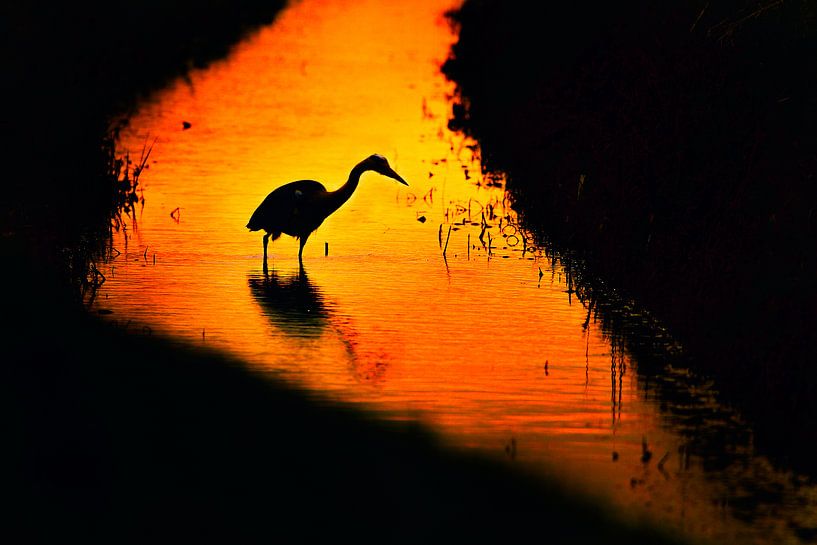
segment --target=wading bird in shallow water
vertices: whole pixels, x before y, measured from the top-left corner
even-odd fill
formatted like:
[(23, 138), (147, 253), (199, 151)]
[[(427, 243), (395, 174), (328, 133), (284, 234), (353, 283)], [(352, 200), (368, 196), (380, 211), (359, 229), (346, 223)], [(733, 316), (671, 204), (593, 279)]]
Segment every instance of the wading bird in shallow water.
[(335, 191), (329, 191), (319, 182), (312, 180), (302, 180), (291, 182), (275, 189), (265, 198), (252, 215), (246, 227), (251, 231), (263, 230), (264, 268), (267, 268), (267, 247), (270, 236), (274, 242), (283, 233), (297, 238), (301, 241), (298, 256), (300, 266), (303, 267), (302, 255), (307, 239), (322, 223), (331, 214), (346, 202), (357, 188), (361, 175), (367, 171), (373, 171), (407, 185), (406, 181), (391, 168), (386, 158), (378, 154), (373, 154), (356, 165), (351, 171), (345, 184)]

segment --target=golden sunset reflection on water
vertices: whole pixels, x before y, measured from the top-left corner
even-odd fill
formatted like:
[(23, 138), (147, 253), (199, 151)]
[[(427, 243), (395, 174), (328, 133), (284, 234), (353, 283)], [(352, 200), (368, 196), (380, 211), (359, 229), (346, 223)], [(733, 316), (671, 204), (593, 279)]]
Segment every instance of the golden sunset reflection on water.
[[(360, 405), (384, 418), (421, 420), (453, 445), (477, 448), (498, 458), (564, 476), (573, 485), (608, 498), (634, 516), (644, 512), (697, 535), (717, 535), (729, 542), (750, 532), (711, 502), (731, 483), (714, 481), (678, 454), (686, 440), (666, 426), (666, 418), (638, 384), (637, 364), (625, 353), (620, 360), (594, 322), (585, 331), (586, 307), (566, 293), (565, 272), (546, 258), (519, 226), (500, 180), (482, 178), (478, 147), (446, 129), (452, 87), (438, 71), (455, 37), (443, 13), (458, 4), (444, 1), (402, 2), (311, 0), (292, 3), (271, 26), (250, 37), (227, 59), (179, 81), (144, 104), (122, 136), (119, 149), (137, 156), (144, 146), (152, 146), (150, 168), (140, 177), (145, 207), (113, 240), (119, 255), (111, 260), (96, 303), (123, 327), (217, 348), (240, 356), (252, 366), (324, 396)], [(304, 178), (319, 180), (331, 190), (341, 186), (356, 163), (374, 152), (385, 156), (410, 187), (371, 172), (364, 174), (357, 192), (311, 236), (304, 252), (305, 276), (298, 276), (298, 242), (286, 235), (270, 245), (269, 276), (263, 274), (261, 232), (249, 233), (245, 226), (255, 207), (279, 184)], [(668, 454), (661, 468), (641, 462), (645, 439), (657, 460)]]

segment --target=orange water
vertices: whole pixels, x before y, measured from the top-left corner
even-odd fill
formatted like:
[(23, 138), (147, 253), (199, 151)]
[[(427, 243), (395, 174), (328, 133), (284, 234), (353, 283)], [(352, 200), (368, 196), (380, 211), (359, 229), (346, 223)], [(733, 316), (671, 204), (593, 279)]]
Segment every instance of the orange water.
[[(698, 452), (694, 428), (640, 379), (637, 360), (615, 353), (595, 322), (585, 329), (586, 308), (566, 291), (563, 269), (546, 258), (519, 226), (500, 181), (482, 178), (478, 147), (446, 129), (452, 88), (438, 71), (455, 37), (442, 13), (457, 4), (446, 0), (392, 1), (302, 0), (282, 12), (275, 23), (247, 39), (226, 60), (179, 81), (144, 104), (123, 135), (119, 150), (137, 156), (145, 145), (153, 145), (148, 169), (141, 177), (145, 207), (114, 238), (115, 253), (95, 302), (123, 327), (212, 346), (239, 355), (252, 366), (324, 395), (356, 404), (385, 418), (421, 420), (453, 445), (470, 447), (560, 478), (634, 515), (656, 519), (684, 531), (730, 543), (797, 542), (790, 526), (815, 526), (815, 491), (791, 483), (795, 477), (776, 472), (745, 443), (727, 446), (732, 454)], [(244, 228), (252, 211), (271, 190), (287, 181), (312, 177), (333, 189), (343, 184), (352, 166), (371, 153), (382, 153), (410, 184), (408, 188), (371, 172), (364, 175), (356, 194), (312, 235), (304, 253), (305, 276), (298, 276), (297, 242), (286, 236), (270, 245), (270, 274), (263, 274), (261, 234)], [(714, 385), (690, 385), (687, 372), (678, 369), (665, 380), (695, 402), (690, 409), (711, 419), (703, 426), (743, 426), (737, 417), (717, 404)], [(785, 490), (781, 501), (754, 501), (748, 515), (731, 505), (753, 485)], [(641, 461), (644, 439), (654, 455), (649, 464)], [(711, 459), (724, 460), (713, 470)]]

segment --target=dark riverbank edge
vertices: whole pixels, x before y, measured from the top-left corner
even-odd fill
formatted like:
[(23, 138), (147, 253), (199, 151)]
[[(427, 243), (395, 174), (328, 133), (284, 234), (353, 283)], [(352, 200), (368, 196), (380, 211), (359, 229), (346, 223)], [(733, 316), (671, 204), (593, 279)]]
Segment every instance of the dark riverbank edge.
[(717, 377), (724, 401), (735, 404), (755, 425), (757, 446), (785, 465), (792, 463), (814, 475), (817, 450), (817, 367), (814, 354), (817, 318), (817, 4), (810, 2), (649, 2), (548, 4), (539, 18), (521, 1), (469, 0), (452, 16), (460, 34), (443, 72), (458, 85), (458, 100), (449, 125), (479, 140), (486, 170), (506, 173), (508, 188), (525, 225), (544, 242), (572, 251), (597, 275), (656, 315), (684, 345), (687, 363), (700, 372)]
[[(569, 484), (549, 481), (518, 466), (443, 447), (431, 433), (414, 423), (385, 423), (366, 416), (357, 408), (323, 400), (319, 394), (295, 390), (277, 379), (250, 372), (244, 363), (217, 352), (143, 334), (127, 333), (108, 323), (24, 296), (10, 311), (15, 318), (15, 333), (3, 337), (5, 356), (0, 380), (5, 448), (1, 455), (8, 532), (18, 537), (14, 543), (249, 543), (277, 541), (304, 543), (476, 543), (530, 537), (546, 543), (683, 543), (681, 539), (634, 518), (630, 520), (570, 491)], [(27, 294), (43, 292), (42, 282), (23, 287)]]
[(192, 67), (221, 57), (243, 34), (271, 21), (282, 3), (260, 1), (162, 2), (152, 1), (95, 7), (46, 2), (7, 3), (2, 6), (2, 53), (11, 97), (2, 128), (13, 140), (4, 148), (6, 175), (0, 217), (0, 280), (6, 288), (3, 308), (10, 323), (0, 329), (3, 354), (0, 381), (4, 443), (0, 460), (6, 509), (4, 531), (17, 543), (258, 542), (265, 541), (390, 543), (499, 541), (524, 536), (555, 543), (677, 543), (677, 539), (638, 522), (614, 518), (597, 505), (511, 466), (443, 449), (428, 432), (414, 425), (384, 425), (349, 407), (332, 404), (267, 377), (259, 377), (228, 356), (144, 335), (127, 334), (84, 312), (80, 289), (88, 284), (86, 264), (104, 244), (121, 190), (111, 181), (107, 146), (111, 120), (128, 112), (138, 98)]
[[(0, 48), (4, 69), (5, 114), (0, 117), (0, 128), (7, 137), (2, 150), (4, 157), (3, 199), (0, 208), (0, 234), (23, 238), (36, 255), (34, 267), (54, 267), (55, 277), (72, 289), (83, 283), (87, 265), (110, 230), (111, 218), (122, 210), (135, 187), (113, 172), (112, 139), (138, 101), (177, 77), (226, 56), (234, 44), (261, 26), (272, 22), (286, 0), (211, 0), (204, 5), (193, 0), (92, 3), (70, 3), (47, 0), (4, 3), (0, 9)], [(130, 150), (131, 160), (138, 161), (141, 150)]]

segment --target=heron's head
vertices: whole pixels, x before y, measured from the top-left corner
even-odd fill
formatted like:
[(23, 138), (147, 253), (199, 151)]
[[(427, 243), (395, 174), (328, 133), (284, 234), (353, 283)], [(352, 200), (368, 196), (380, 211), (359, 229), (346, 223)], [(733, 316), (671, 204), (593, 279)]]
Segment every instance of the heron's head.
[(380, 174), (391, 178), (403, 184), (408, 186), (408, 183), (398, 174), (392, 169), (385, 157), (379, 154), (373, 154), (364, 160), (365, 169), (374, 171)]

